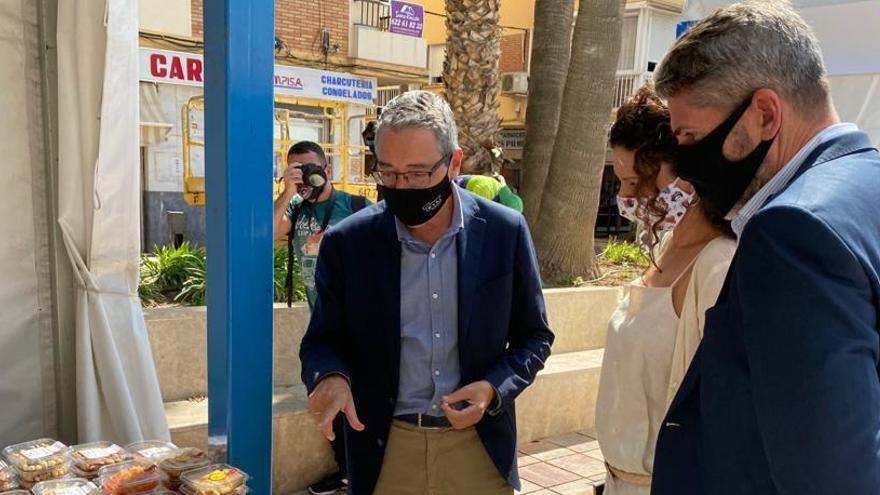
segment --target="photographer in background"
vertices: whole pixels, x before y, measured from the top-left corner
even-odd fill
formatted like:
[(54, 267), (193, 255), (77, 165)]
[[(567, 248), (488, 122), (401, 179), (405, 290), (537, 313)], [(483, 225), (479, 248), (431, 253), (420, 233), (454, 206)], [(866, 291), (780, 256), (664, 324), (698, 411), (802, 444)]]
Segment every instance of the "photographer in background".
[[(309, 141), (300, 141), (292, 146), (288, 152), (287, 159), (288, 166), (283, 175), (284, 190), (274, 204), (273, 228), (275, 239), (288, 236), (288, 303), (290, 304), (292, 292), (292, 269), (294, 261), (299, 263), (310, 309), (314, 308), (316, 293), (314, 276), (319, 247), (324, 234), (328, 227), (334, 225), (369, 204), (366, 198), (335, 190), (331, 182), (332, 172), (324, 150), (316, 143)], [(334, 423), (336, 438), (332, 445), (339, 470), (308, 488), (312, 494), (331, 494), (346, 487), (345, 450), (343, 440), (342, 415)]]

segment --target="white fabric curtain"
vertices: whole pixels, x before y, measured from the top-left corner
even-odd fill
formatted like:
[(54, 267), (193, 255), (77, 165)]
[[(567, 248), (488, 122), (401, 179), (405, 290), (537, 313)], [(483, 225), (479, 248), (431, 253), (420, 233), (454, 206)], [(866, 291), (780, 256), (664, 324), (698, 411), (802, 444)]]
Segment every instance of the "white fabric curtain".
[(80, 441), (105, 440), (124, 443), (145, 439), (167, 439), (169, 435), (160, 390), (137, 291), (140, 217), (138, 97), (138, 45), (137, 0), (66, 0), (58, 3), (59, 145), (59, 224), (78, 286), (76, 297), (76, 371), (78, 432)]

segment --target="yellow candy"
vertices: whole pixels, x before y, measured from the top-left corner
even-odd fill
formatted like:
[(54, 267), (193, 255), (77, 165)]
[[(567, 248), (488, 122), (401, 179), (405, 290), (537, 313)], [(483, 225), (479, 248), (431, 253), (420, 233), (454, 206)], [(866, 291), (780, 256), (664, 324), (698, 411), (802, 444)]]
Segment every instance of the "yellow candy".
[(209, 478), (210, 481), (224, 481), (227, 477), (227, 473), (224, 471), (218, 471), (220, 470), (210, 473)]

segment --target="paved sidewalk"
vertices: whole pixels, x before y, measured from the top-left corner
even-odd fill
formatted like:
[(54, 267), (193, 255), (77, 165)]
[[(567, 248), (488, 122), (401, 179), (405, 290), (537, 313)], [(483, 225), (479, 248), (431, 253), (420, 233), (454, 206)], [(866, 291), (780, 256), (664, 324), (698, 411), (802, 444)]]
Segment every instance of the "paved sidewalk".
[(521, 445), (518, 463), (522, 482), (522, 490), (516, 494), (547, 495), (594, 495), (594, 484), (604, 481), (606, 472), (602, 455), (594, 432), (587, 432), (571, 433)]

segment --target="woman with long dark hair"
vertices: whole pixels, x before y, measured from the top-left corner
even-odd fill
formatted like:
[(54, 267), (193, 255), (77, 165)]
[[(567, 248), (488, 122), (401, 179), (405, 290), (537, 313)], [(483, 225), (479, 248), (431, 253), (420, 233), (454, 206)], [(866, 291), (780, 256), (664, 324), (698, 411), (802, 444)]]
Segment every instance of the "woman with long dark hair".
[(598, 396), (596, 419), (598, 439), (608, 468), (605, 491), (607, 495), (649, 495), (655, 447), (662, 420), (701, 339), (706, 310), (715, 303), (735, 249), (735, 242), (728, 222), (709, 213), (703, 206), (691, 185), (674, 174), (676, 140), (671, 131), (668, 109), (647, 85), (619, 109), (609, 135), (614, 171), (621, 183), (618, 201), (621, 214), (639, 226), (652, 263), (645, 273), (626, 287), (625, 295), (610, 321)]

